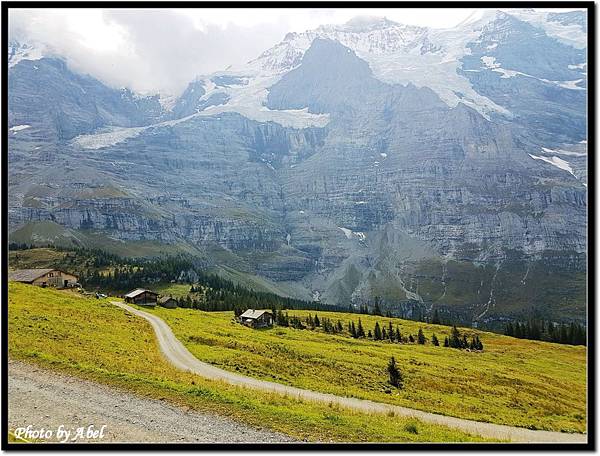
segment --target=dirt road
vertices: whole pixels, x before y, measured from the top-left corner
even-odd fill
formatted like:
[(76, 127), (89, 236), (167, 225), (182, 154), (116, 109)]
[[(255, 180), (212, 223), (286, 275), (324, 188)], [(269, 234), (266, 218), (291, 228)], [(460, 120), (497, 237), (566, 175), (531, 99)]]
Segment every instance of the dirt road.
[(76, 436), (77, 428), (84, 427), (86, 431), (91, 424), (98, 432), (105, 426), (102, 438), (76, 438), (75, 443), (137, 442), (150, 443), (214, 443), (291, 442), (291, 437), (266, 430), (257, 429), (211, 413), (191, 411), (157, 400), (148, 399), (110, 387), (45, 370), (23, 362), (9, 361), (9, 429), (31, 426), (33, 431), (41, 429), (54, 431), (50, 439), (31, 438), (26, 440), (57, 442), (57, 429), (62, 425), (71, 432), (68, 441)]
[(166, 359), (179, 369), (191, 372), (206, 378), (224, 381), (231, 384), (271, 392), (275, 392), (285, 395), (311, 401), (337, 404), (342, 407), (368, 413), (386, 413), (393, 412), (397, 415), (412, 417), (428, 423), (444, 425), (470, 433), (492, 438), (517, 442), (558, 443), (587, 443), (587, 435), (534, 430), (474, 421), (425, 412), (404, 407), (353, 398), (344, 397), (297, 388), (272, 382), (255, 379), (221, 369), (200, 361), (190, 353), (175, 336), (168, 325), (161, 318), (130, 306), (121, 302), (113, 301), (113, 304), (149, 321), (154, 329), (161, 349)]

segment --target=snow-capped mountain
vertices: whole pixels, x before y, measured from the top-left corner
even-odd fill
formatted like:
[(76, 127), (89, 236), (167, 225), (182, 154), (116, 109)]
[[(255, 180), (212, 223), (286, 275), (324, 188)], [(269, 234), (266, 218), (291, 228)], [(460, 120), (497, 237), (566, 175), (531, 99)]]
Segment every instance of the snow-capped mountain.
[[(505, 78), (529, 75), (520, 68), (528, 65), (528, 55), (517, 55), (522, 61), (513, 60), (509, 66), (491, 60), (519, 25), (528, 27), (531, 37), (538, 35), (571, 48), (579, 61), (566, 65), (585, 65), (585, 34), (579, 24), (563, 18), (561, 14), (514, 10), (510, 12), (486, 11), (473, 16), (452, 29), (439, 30), (400, 24), (384, 18), (357, 18), (345, 24), (323, 26), (301, 33), (289, 33), (284, 40), (266, 51), (246, 65), (220, 73), (217, 77), (239, 81), (235, 84), (215, 85), (210, 77), (202, 78), (205, 94), (198, 102), (202, 104), (217, 92), (230, 99), (220, 107), (208, 109), (208, 113), (235, 111), (260, 121), (279, 121), (289, 125), (320, 126), (325, 122), (325, 118), (315, 118), (303, 112), (281, 114), (268, 112), (264, 108), (265, 92), (284, 74), (297, 67), (315, 39), (328, 39), (341, 43), (368, 63), (376, 78), (390, 84), (411, 84), (432, 89), (447, 104), (452, 107), (462, 103), (476, 110), (488, 119), (492, 115), (500, 115), (509, 118), (515, 114), (503, 104), (483, 94), (463, 71), (464, 59), (472, 54), (472, 44), (488, 39), (489, 56), (480, 61), (482, 68), (500, 73)], [(541, 82), (559, 85), (565, 89), (578, 90), (586, 76), (584, 72), (565, 74), (559, 72), (554, 79), (542, 78)], [(299, 121), (293, 122), (291, 117), (296, 117)]]
[[(379, 18), (361, 17), (340, 25), (326, 25), (301, 33), (289, 33), (277, 44), (243, 65), (194, 79), (179, 97), (140, 96), (130, 91), (110, 88), (92, 77), (75, 73), (63, 60), (17, 46), (12, 52), (9, 82), (10, 223), (12, 236), (45, 239), (41, 226), (63, 231), (62, 240), (85, 238), (81, 232), (114, 242), (152, 241), (181, 246), (215, 268), (235, 269), (285, 294), (309, 298), (317, 293), (322, 300), (343, 305), (365, 302), (378, 292), (386, 306), (407, 314), (436, 306), (478, 321), (521, 315), (532, 308), (552, 318), (581, 318), (587, 244), (587, 60), (585, 12), (487, 11), (475, 14), (456, 27), (444, 30), (410, 26)], [(568, 284), (568, 291), (552, 292), (559, 282)]]

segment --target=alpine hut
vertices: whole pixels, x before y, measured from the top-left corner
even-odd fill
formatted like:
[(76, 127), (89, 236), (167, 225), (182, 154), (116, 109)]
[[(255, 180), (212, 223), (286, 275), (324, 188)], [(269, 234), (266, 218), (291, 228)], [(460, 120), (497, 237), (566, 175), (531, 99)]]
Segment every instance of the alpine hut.
[(173, 298), (169, 296), (164, 296), (160, 298), (159, 297), (158, 304), (161, 306), (167, 308), (174, 308), (178, 307), (178, 301)]
[(19, 270), (10, 271), (8, 275), (9, 281), (14, 281), (44, 287), (50, 286), (58, 288), (64, 288), (78, 286), (78, 277), (60, 270), (54, 269), (25, 269)]
[(149, 290), (138, 288), (123, 296), (127, 303), (131, 303), (141, 305), (154, 306), (157, 304), (158, 294)]
[(269, 327), (273, 326), (273, 315), (271, 311), (267, 310), (257, 310), (249, 309), (240, 315), (239, 320), (244, 325), (254, 328), (260, 328)]

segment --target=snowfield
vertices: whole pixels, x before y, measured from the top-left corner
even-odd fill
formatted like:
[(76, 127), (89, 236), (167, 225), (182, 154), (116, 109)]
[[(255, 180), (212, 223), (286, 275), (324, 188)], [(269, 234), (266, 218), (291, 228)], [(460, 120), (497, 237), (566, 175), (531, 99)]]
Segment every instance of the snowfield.
[(29, 128), (30, 128), (30, 125), (19, 125), (9, 128), (9, 131), (15, 133), (22, 130)]
[(128, 139), (139, 135), (146, 127), (127, 128), (121, 127), (113, 127), (110, 131), (101, 133), (84, 135), (80, 135), (73, 139), (74, 143), (85, 149), (99, 149), (115, 145)]
[(550, 164), (562, 170), (566, 171), (572, 175), (575, 176), (572, 168), (567, 161), (555, 156), (550, 157), (536, 156), (531, 154), (527, 154), (532, 158), (536, 160), (540, 160)]

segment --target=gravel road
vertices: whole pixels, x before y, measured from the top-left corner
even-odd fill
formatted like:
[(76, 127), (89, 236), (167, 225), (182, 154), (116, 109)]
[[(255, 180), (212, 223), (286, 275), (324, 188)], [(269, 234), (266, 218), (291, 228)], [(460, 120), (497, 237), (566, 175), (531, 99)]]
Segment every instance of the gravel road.
[(312, 401), (337, 404), (342, 407), (368, 413), (388, 413), (393, 411), (395, 415), (414, 417), (424, 422), (443, 425), (485, 437), (516, 442), (541, 443), (587, 443), (587, 434), (571, 434), (556, 432), (532, 430), (516, 427), (468, 420), (425, 412), (404, 407), (386, 404), (365, 400), (344, 397), (302, 389), (280, 384), (251, 378), (221, 369), (200, 361), (189, 352), (185, 347), (175, 336), (168, 325), (160, 318), (152, 314), (134, 308), (121, 302), (112, 301), (113, 304), (149, 321), (154, 329), (161, 350), (168, 361), (181, 370), (188, 371), (209, 379), (221, 380), (231, 384), (277, 393)]
[(291, 442), (290, 437), (270, 431), (253, 428), (214, 414), (187, 410), (162, 401), (149, 399), (106, 386), (45, 370), (29, 364), (10, 360), (9, 365), (9, 426), (11, 430), (32, 425), (32, 430), (53, 430), (53, 436), (48, 439), (36, 439), (57, 443), (57, 429), (62, 425), (71, 432), (69, 439), (75, 437), (77, 428), (93, 425), (95, 430), (100, 431), (105, 424), (103, 438), (77, 438), (78, 443), (138, 442), (149, 443), (268, 443)]

